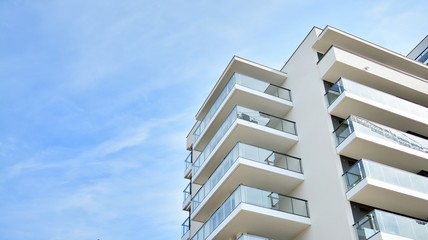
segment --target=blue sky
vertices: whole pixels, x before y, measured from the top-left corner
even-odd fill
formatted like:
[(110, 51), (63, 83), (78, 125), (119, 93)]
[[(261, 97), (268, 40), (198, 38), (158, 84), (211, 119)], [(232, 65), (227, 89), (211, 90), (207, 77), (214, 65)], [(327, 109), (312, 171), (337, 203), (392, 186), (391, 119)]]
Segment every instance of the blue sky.
[(185, 149), (185, 137), (194, 123), (194, 115), (234, 54), (278, 69), (282, 66), (313, 26), (330, 25), (406, 55), (428, 32), (428, 23), (426, 19), (427, 1), (321, 1), (264, 1), (242, 0), (233, 1), (179, 0), (152, 1), (74, 0), (0, 0), (0, 240), (46, 240), (181, 239), (181, 225), (187, 215), (181, 210), (182, 191), (187, 184), (183, 178), (184, 160), (188, 153)]

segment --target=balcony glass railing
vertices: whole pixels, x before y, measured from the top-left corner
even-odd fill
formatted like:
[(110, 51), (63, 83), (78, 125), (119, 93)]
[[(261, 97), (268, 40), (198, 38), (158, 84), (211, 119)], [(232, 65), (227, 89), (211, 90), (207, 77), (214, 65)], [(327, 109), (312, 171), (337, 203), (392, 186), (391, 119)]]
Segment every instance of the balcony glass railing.
[(182, 238), (190, 229), (190, 218), (188, 217), (182, 224)]
[(274, 239), (262, 237), (248, 234), (242, 234), (235, 240), (272, 240)]
[(422, 176), (385, 165), (367, 160), (360, 160), (353, 165), (343, 176), (348, 191), (358, 184), (362, 180), (368, 177), (387, 183), (397, 186), (416, 191), (428, 194), (428, 178), (423, 176)]
[(354, 225), (358, 236), (358, 240), (366, 240), (370, 238), (376, 234), (382, 232), (416, 240), (426, 240), (428, 235), (428, 223), (420, 220), (395, 214), (389, 212), (381, 211), (376, 209), (371, 212), (364, 217)]
[(243, 158), (249, 160), (285, 169), (295, 172), (302, 173), (301, 159), (280, 153), (246, 144), (242, 143), (237, 143), (235, 146), (228, 154), (221, 163), (212, 174), (206, 182), (195, 195), (192, 199), (192, 208), (194, 212), (200, 204), (222, 178), (226, 173), (239, 158)]
[(426, 153), (428, 153), (428, 140), (409, 134), (369, 121), (360, 117), (355, 116), (351, 115), (349, 118), (344, 121), (338, 126), (334, 132), (336, 136), (337, 145), (339, 145), (349, 136), (355, 131), (365, 134), (367, 134), (373, 137), (391, 142), (397, 144)]
[(340, 78), (336, 83), (332, 85), (325, 95), (329, 105), (331, 105), (345, 90), (342, 83), (342, 78)]
[(183, 191), (183, 195), (184, 197), (183, 202), (185, 202), (191, 195), (191, 183), (189, 183)]
[(401, 111), (403, 115), (408, 116), (416, 116), (422, 119), (428, 119), (428, 108), (422, 106), (406, 100), (397, 97), (375, 89), (366, 86), (344, 78), (340, 78), (334, 85), (332, 85), (325, 95), (330, 106), (343, 92), (348, 92), (356, 95), (363, 98), (367, 101), (376, 102), (376, 104), (380, 104), (388, 107), (394, 109)]
[(192, 163), (191, 159), (192, 157), (192, 153), (190, 153), (186, 158), (184, 162), (185, 162), (185, 169), (187, 169)]
[(306, 200), (299, 199), (283, 195), (276, 193), (253, 188), (241, 185), (229, 196), (221, 206), (217, 209), (192, 238), (192, 240), (205, 240), (233, 211), (239, 204), (244, 203), (264, 208), (271, 209), (296, 215), (305, 217), (309, 217), (307, 202)]
[(367, 160), (361, 160), (356, 163), (343, 175), (347, 190), (351, 189), (355, 186), (362, 180), (368, 177), (387, 183), (397, 186), (416, 191), (428, 194), (428, 178), (423, 176), (422, 176), (395, 168), (385, 165)]
[(297, 135), (296, 127), (294, 122), (276, 117), (260, 112), (240, 106), (235, 106), (232, 110), (219, 129), (195, 161), (193, 165), (192, 170), (193, 175), (195, 175), (206, 160), (223, 137), (229, 129), (237, 119), (241, 119), (247, 121), (263, 126), (281, 131), (295, 135)]
[(234, 73), (230, 79), (205, 116), (202, 120), (200, 124), (195, 131), (193, 135), (193, 141), (195, 144), (205, 129), (209, 124), (219, 108), (233, 89), (235, 85), (240, 85), (263, 93), (290, 101), (291, 101), (291, 90), (284, 88), (262, 81), (249, 77), (239, 73)]

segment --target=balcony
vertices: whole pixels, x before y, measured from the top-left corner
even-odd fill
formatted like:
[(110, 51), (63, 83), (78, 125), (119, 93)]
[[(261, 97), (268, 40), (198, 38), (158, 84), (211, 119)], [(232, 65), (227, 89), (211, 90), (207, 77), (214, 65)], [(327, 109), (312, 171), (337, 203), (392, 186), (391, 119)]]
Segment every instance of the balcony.
[[(322, 79), (333, 83), (341, 77), (348, 78), (375, 89), (379, 89), (389, 94), (405, 99), (423, 106), (428, 107), (428, 101), (426, 101), (426, 94), (428, 91), (428, 87), (424, 79), (401, 70), (397, 69), (385, 64), (374, 60), (340, 48), (333, 46), (325, 53), (323, 58), (319, 61), (318, 66)], [(411, 67), (416, 64), (411, 63)]]
[[(234, 74), (239, 73), (252, 78), (257, 79), (261, 79), (265, 82), (278, 86), (282, 86), (287, 78), (287, 74), (283, 72), (261, 65), (236, 56), (234, 56), (224, 71), (208, 96), (198, 111), (196, 115), (196, 119), (200, 122), (214, 104), (218, 97)], [(196, 128), (192, 129), (192, 137), (194, 131)]]
[(375, 240), (389, 240), (393, 239), (402, 240), (426, 240), (428, 235), (428, 222), (403, 216), (375, 209), (360, 220), (354, 225), (359, 240), (366, 240), (370, 239)]
[(428, 140), (411, 135), (356, 116), (351, 115), (348, 119), (343, 122), (334, 132), (338, 144), (337, 149), (338, 154), (357, 159), (372, 159), (384, 164), (411, 172), (417, 172), (428, 169)]
[(185, 166), (184, 177), (188, 179), (190, 179), (192, 175), (191, 168), (192, 170), (192, 154), (190, 151), (190, 154), (186, 157), (185, 162), (184, 160)]
[(396, 129), (403, 131), (411, 131), (428, 136), (428, 108), (422, 106), (383, 92), (366, 86), (347, 79), (341, 78), (330, 88), (326, 95), (329, 105), (328, 111), (332, 115), (345, 118), (352, 114), (365, 118), (369, 118), (373, 121), (382, 123)]
[(276, 117), (260, 112), (239, 106), (235, 106), (229, 114), (217, 132), (210, 141), (194, 162), (192, 169), (193, 181), (199, 184), (203, 184), (220, 163), (220, 162), (237, 142), (242, 140), (249, 144), (271, 149), (278, 152), (286, 152), (298, 141), (296, 127), (294, 122)]
[[(194, 196), (192, 200), (192, 219), (198, 221), (202, 222), (206, 221), (209, 217), (227, 197), (229, 194), (241, 184), (282, 193), (289, 193), (298, 185), (302, 182), (304, 178), (302, 173), (301, 160), (297, 158), (280, 153), (250, 145), (242, 143), (237, 143), (205, 183)], [(251, 178), (247, 176), (257, 176), (257, 178)]]
[(274, 240), (272, 239), (263, 237), (247, 234), (242, 234), (235, 240)]
[(184, 198), (183, 199), (183, 204), (182, 209), (188, 211), (190, 210), (191, 196), (191, 183), (189, 183), (183, 191)]
[(250, 108), (258, 109), (262, 109), (269, 105), (269, 114), (280, 116), (282, 116), (292, 108), (291, 95), (290, 90), (262, 81), (238, 73), (234, 73), (204, 117), (193, 133), (193, 145), (194, 149), (203, 149), (221, 122), (236, 104), (243, 104)]
[(222, 239), (228, 239), (235, 236), (240, 232), (251, 232), (258, 235), (265, 236), (276, 239), (282, 239), (286, 240), (291, 239), (309, 226), (310, 222), (307, 204), (307, 201), (275, 193), (241, 185), (232, 193), (202, 227), (196, 233), (191, 240)]
[(428, 178), (378, 163), (367, 160), (360, 160), (355, 164), (343, 175), (348, 192), (346, 197), (351, 201), (407, 215), (425, 219), (428, 219), (428, 212), (420, 209), (428, 209)]
[(187, 218), (182, 224), (182, 235), (181, 239), (183, 240), (187, 240), (190, 239), (190, 218)]

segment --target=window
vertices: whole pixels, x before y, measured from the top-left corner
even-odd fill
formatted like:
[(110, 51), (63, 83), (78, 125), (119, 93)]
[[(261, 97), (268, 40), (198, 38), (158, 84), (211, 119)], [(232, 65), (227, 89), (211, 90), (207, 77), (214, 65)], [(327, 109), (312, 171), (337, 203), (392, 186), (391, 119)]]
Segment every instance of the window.
[(415, 59), (420, 62), (428, 65), (428, 47)]

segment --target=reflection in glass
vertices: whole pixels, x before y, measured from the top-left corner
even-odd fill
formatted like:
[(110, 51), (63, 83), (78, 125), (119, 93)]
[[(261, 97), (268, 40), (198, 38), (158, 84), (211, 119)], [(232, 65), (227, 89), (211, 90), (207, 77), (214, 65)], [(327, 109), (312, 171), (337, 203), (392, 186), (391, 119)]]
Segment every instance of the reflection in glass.
[(359, 240), (366, 240), (370, 238), (379, 232), (383, 232), (411, 239), (418, 240), (426, 240), (428, 235), (428, 223), (424, 221), (387, 212), (375, 209), (364, 217), (354, 225), (356, 231), (358, 236)]
[(205, 129), (209, 124), (216, 113), (225, 100), (233, 90), (236, 84), (242, 86), (273, 96), (290, 101), (291, 101), (291, 90), (277, 86), (260, 80), (255, 79), (245, 75), (238, 73), (234, 73), (213, 104), (205, 116), (202, 120), (200, 124), (195, 130), (193, 137), (193, 141), (195, 144)]
[(256, 206), (275, 210), (288, 213), (305, 217), (309, 217), (308, 209), (306, 200), (299, 199), (271, 192), (249, 187), (241, 185), (228, 197), (225, 201), (211, 216), (192, 238), (192, 240), (205, 240), (232, 212), (239, 204), (244, 203)]
[(229, 114), (214, 136), (211, 139), (207, 145), (195, 161), (192, 168), (192, 172), (194, 175), (198, 172), (200, 167), (210, 155), (220, 141), (228, 131), (233, 124), (237, 119), (241, 119), (255, 124), (267, 127), (284, 132), (295, 135), (297, 135), (296, 127), (294, 122), (276, 117), (260, 112), (247, 108), (240, 106), (235, 106)]
[(298, 158), (287, 155), (258, 147), (242, 143), (237, 143), (235, 146), (228, 154), (221, 163), (212, 174), (206, 182), (194, 196), (192, 199), (192, 208), (194, 212), (200, 204), (216, 185), (226, 173), (239, 158), (243, 158), (249, 160), (281, 168), (300, 173), (302, 173), (301, 160)]

